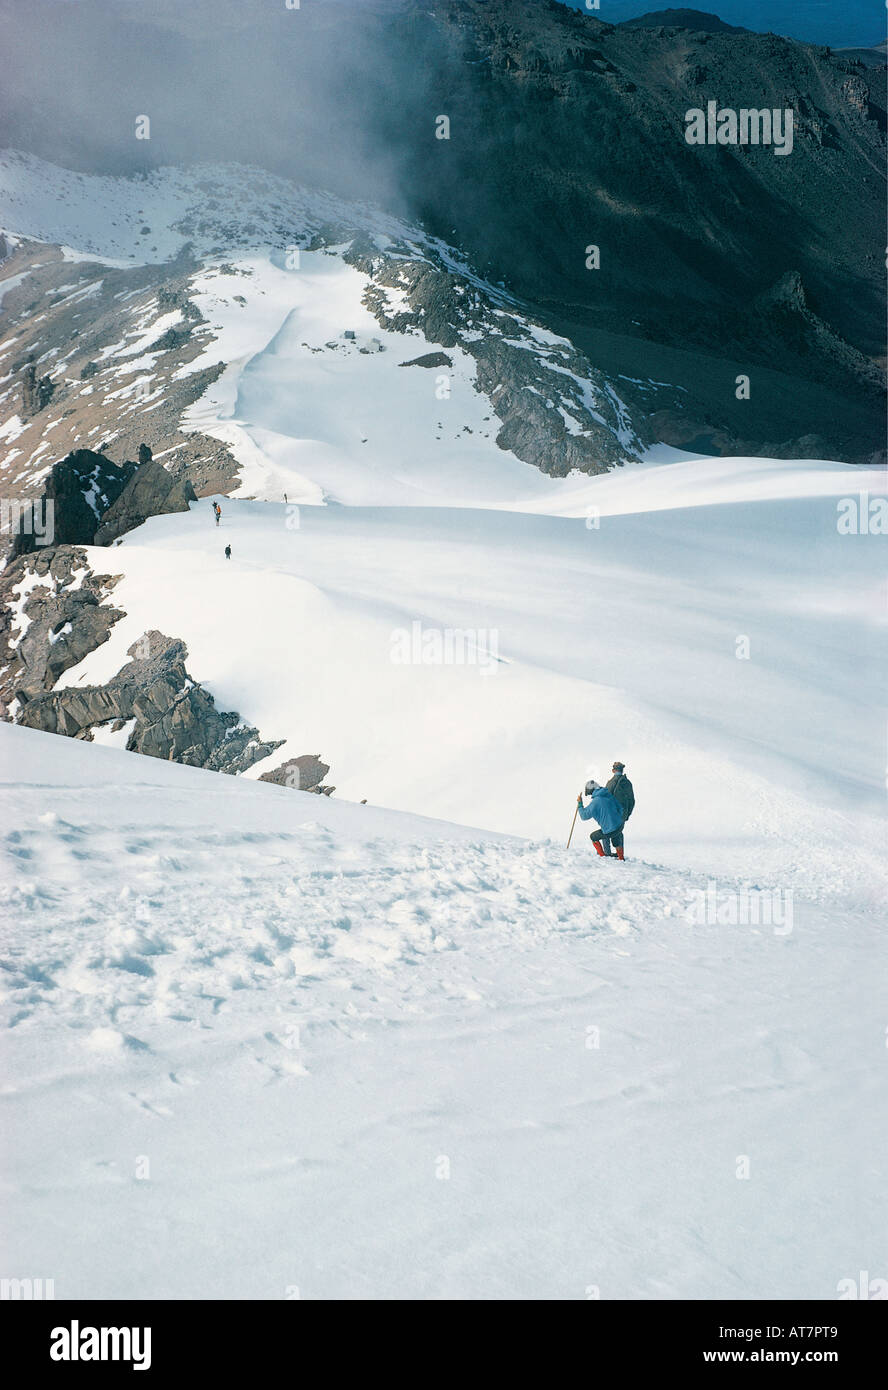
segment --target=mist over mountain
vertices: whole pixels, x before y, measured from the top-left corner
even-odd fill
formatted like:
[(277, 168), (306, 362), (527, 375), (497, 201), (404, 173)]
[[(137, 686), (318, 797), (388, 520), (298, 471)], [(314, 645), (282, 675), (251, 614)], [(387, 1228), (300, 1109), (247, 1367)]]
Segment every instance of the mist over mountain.
[[(379, 204), (391, 206), (399, 190), (390, 155), (372, 139), (369, 106), (403, 89), (413, 66), (406, 54), (386, 54), (386, 25), (397, 8), (381, 0), (359, 7), (350, 0), (327, 0), (295, 11), (264, 0), (199, 0), (184, 7), (175, 0), (155, 0), (149, 8), (130, 0), (4, 0), (0, 8), (0, 49), (10, 57), (0, 95), (0, 142), (91, 172), (128, 174), (166, 164), (221, 160), (256, 164), (349, 195), (374, 193)], [(135, 140), (134, 119), (143, 112), (152, 118), (150, 140)]]
[[(885, 84), (861, 59), (768, 34), (616, 26), (552, 0), (518, 6), (506, 0), (442, 0), (432, 11), (420, 0), (320, 0), (294, 11), (267, 0), (200, 0), (187, 6), (163, 0), (147, 8), (130, 0), (6, 0), (0, 12), (0, 47), (10, 58), (0, 101), (0, 142), (83, 171), (132, 175), (165, 165), (211, 160), (252, 165), (408, 216), (466, 252), (484, 275), (513, 289), (606, 370), (662, 384), (629, 404), (650, 414), (665, 441), (723, 452), (800, 453), (860, 460), (882, 447), (883, 263)], [(684, 113), (711, 100), (726, 106), (793, 109), (794, 153), (782, 160), (767, 148), (687, 146)], [(727, 5), (721, 17), (753, 25), (758, 10)], [(736, 400), (735, 381), (753, 372), (751, 398)], [(600, 268), (586, 269), (587, 246), (600, 248)], [(135, 138), (140, 116), (150, 117), (150, 139)]]

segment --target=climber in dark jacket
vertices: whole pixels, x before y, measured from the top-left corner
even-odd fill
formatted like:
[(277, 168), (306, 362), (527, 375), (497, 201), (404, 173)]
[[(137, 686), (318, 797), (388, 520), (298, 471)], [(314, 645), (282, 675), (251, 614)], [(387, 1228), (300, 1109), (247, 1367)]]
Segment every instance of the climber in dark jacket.
[(623, 838), (622, 831), (624, 820), (622, 808), (613, 795), (604, 787), (591, 779), (586, 783), (585, 794), (591, 798), (588, 806), (583, 806), (582, 795), (578, 797), (578, 807), (580, 818), (584, 820), (595, 819), (601, 829), (593, 833), (589, 836), (599, 856), (611, 857), (611, 844), (612, 842), (618, 859), (623, 860)]
[(635, 805), (634, 793), (631, 782), (625, 774), (625, 765), (621, 762), (615, 762), (612, 769), (614, 776), (606, 783), (606, 789), (611, 793), (621, 806), (625, 822), (630, 817)]

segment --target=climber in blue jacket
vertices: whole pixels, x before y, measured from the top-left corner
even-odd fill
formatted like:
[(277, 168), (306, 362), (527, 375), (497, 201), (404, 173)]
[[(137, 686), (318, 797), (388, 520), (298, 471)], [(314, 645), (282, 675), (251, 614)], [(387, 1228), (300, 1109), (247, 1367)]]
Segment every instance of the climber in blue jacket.
[(582, 795), (578, 796), (579, 814), (582, 820), (594, 819), (599, 825), (599, 830), (591, 834), (590, 838), (599, 856), (604, 857), (613, 857), (611, 853), (611, 843), (619, 860), (624, 860), (623, 839), (624, 812), (618, 800), (604, 787), (591, 778), (586, 784), (585, 795), (590, 797), (589, 805), (584, 807)]

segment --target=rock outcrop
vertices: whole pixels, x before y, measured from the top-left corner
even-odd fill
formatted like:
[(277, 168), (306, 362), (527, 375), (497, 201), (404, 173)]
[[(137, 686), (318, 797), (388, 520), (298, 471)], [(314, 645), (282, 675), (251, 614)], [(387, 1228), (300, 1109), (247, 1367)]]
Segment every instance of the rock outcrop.
[[(189, 480), (199, 496), (211, 491), (229, 491), (238, 477), (238, 462), (223, 443), (190, 428), (181, 430), (183, 414), (226, 368), (220, 361), (202, 369), (196, 362), (213, 334), (188, 292), (196, 266), (186, 255), (159, 265), (109, 266), (67, 261), (61, 247), (19, 239), (0, 268), (5, 361), (0, 366), (0, 423), (7, 424), (13, 412), (19, 416), (12, 450), (0, 449), (1, 496), (35, 497), (41, 492), (49, 460), (60, 458), (86, 445), (117, 460), (134, 459), (140, 441), (149, 436), (169, 473)], [(136, 324), (149, 341), (150, 377), (145, 355), (126, 352)]]
[(120, 536), (140, 525), (152, 516), (187, 511), (189, 503), (196, 500), (194, 489), (188, 479), (177, 479), (155, 460), (150, 458), (138, 466), (116, 500), (105, 512), (95, 534), (95, 544), (107, 545)]
[(136, 465), (130, 462), (118, 466), (103, 454), (87, 449), (78, 449), (53, 466), (46, 480), (39, 503), (48, 526), (47, 534), (41, 536), (34, 527), (20, 526), (12, 539), (11, 554), (15, 556), (34, 551), (44, 545), (89, 545), (97, 543), (96, 536), (100, 521), (121, 494), (135, 471)]
[[(213, 697), (189, 676), (186, 666), (187, 650), (184, 642), (151, 629), (127, 650), (131, 659), (106, 683), (56, 688), (60, 677), (109, 639), (113, 627), (126, 613), (108, 601), (120, 577), (92, 573), (85, 550), (71, 546), (60, 546), (17, 557), (0, 576), (0, 717), (34, 729), (89, 741), (98, 735), (120, 734), (121, 745), (134, 752), (237, 776), (272, 755), (284, 740), (265, 740), (236, 713), (217, 710)], [(328, 796), (336, 789), (323, 783), (329, 768), (317, 755), (306, 755), (288, 760), (259, 779)]]
[[(738, 332), (744, 332), (748, 341), (768, 344), (767, 353), (774, 365), (778, 367), (784, 353), (802, 348), (818, 366), (816, 370), (826, 384), (830, 372), (844, 372), (870, 388), (874, 398), (878, 398), (884, 387), (884, 373), (881, 367), (866, 357), (837, 334), (811, 309), (806, 289), (799, 271), (789, 271), (757, 298), (738, 325)], [(768, 454), (770, 444), (761, 451)]]
[[(154, 458), (144, 442), (138, 448), (139, 462), (117, 466), (103, 454), (77, 449), (50, 470), (40, 504), (41, 534), (18, 524), (7, 566), (0, 574), (0, 717), (39, 730), (87, 740), (118, 734), (129, 751), (236, 775), (269, 757), (284, 741), (266, 741), (235, 712), (217, 711), (213, 697), (190, 678), (185, 665), (187, 651), (184, 642), (151, 630), (129, 649), (130, 660), (105, 684), (57, 688), (60, 677), (105, 642), (125, 611), (106, 602), (120, 577), (93, 574), (81, 544), (108, 544), (152, 515), (186, 510), (196, 494), (187, 479), (175, 479)], [(322, 779), (329, 768), (314, 756), (290, 760), (265, 779), (330, 794)], [(18, 509), (16, 522), (35, 513)]]
[(89, 741), (97, 729), (106, 728), (113, 732), (129, 726), (126, 749), (149, 756), (235, 775), (270, 755), (283, 741), (263, 742), (256, 729), (243, 723), (238, 713), (217, 711), (213, 698), (190, 678), (185, 665), (187, 650), (184, 643), (152, 630), (129, 648), (130, 661), (105, 685), (62, 689), (30, 696), (26, 690), (18, 691), (20, 725)]
[(22, 400), (23, 416), (27, 418), (37, 414), (49, 404), (55, 392), (55, 386), (50, 376), (46, 375), (38, 377), (36, 366), (33, 360), (27, 363), (24, 369), (22, 377)]
[[(358, 236), (344, 254), (344, 259), (373, 278), (363, 302), (384, 329), (401, 332), (419, 331), (444, 349), (458, 348), (476, 360), (475, 387), (487, 395), (501, 425), (495, 442), (551, 476), (565, 476), (573, 469), (594, 475), (640, 455), (650, 441), (643, 415), (630, 422), (628, 409), (612, 385), (569, 340), (547, 331), (525, 316), (513, 300), (460, 273), (429, 262), (385, 256)], [(444, 351), (429, 353), (399, 365), (441, 368), (452, 364)]]
[(20, 691), (29, 699), (52, 688), (64, 672), (108, 640), (112, 627), (124, 614), (107, 601), (117, 581), (114, 576), (92, 574), (84, 551), (71, 546), (38, 551), (13, 561), (0, 576), (0, 717), (8, 718)]

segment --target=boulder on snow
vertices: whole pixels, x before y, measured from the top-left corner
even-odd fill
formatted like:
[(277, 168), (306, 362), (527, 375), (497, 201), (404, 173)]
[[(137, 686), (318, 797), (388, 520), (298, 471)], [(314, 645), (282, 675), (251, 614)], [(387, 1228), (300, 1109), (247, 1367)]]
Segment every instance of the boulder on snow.
[(95, 545), (106, 545), (125, 533), (144, 523), (151, 516), (187, 511), (190, 502), (197, 500), (193, 487), (187, 479), (176, 479), (158, 462), (150, 458), (140, 464), (115, 502), (105, 513), (95, 535)]
[(417, 366), (430, 369), (441, 367), (452, 368), (452, 358), (444, 352), (432, 352), (398, 364), (402, 367)]
[(289, 759), (273, 770), (260, 775), (259, 780), (289, 787), (293, 789), (330, 795), (336, 788), (323, 786), (323, 780), (330, 768), (320, 760), (320, 755), (304, 755)]

